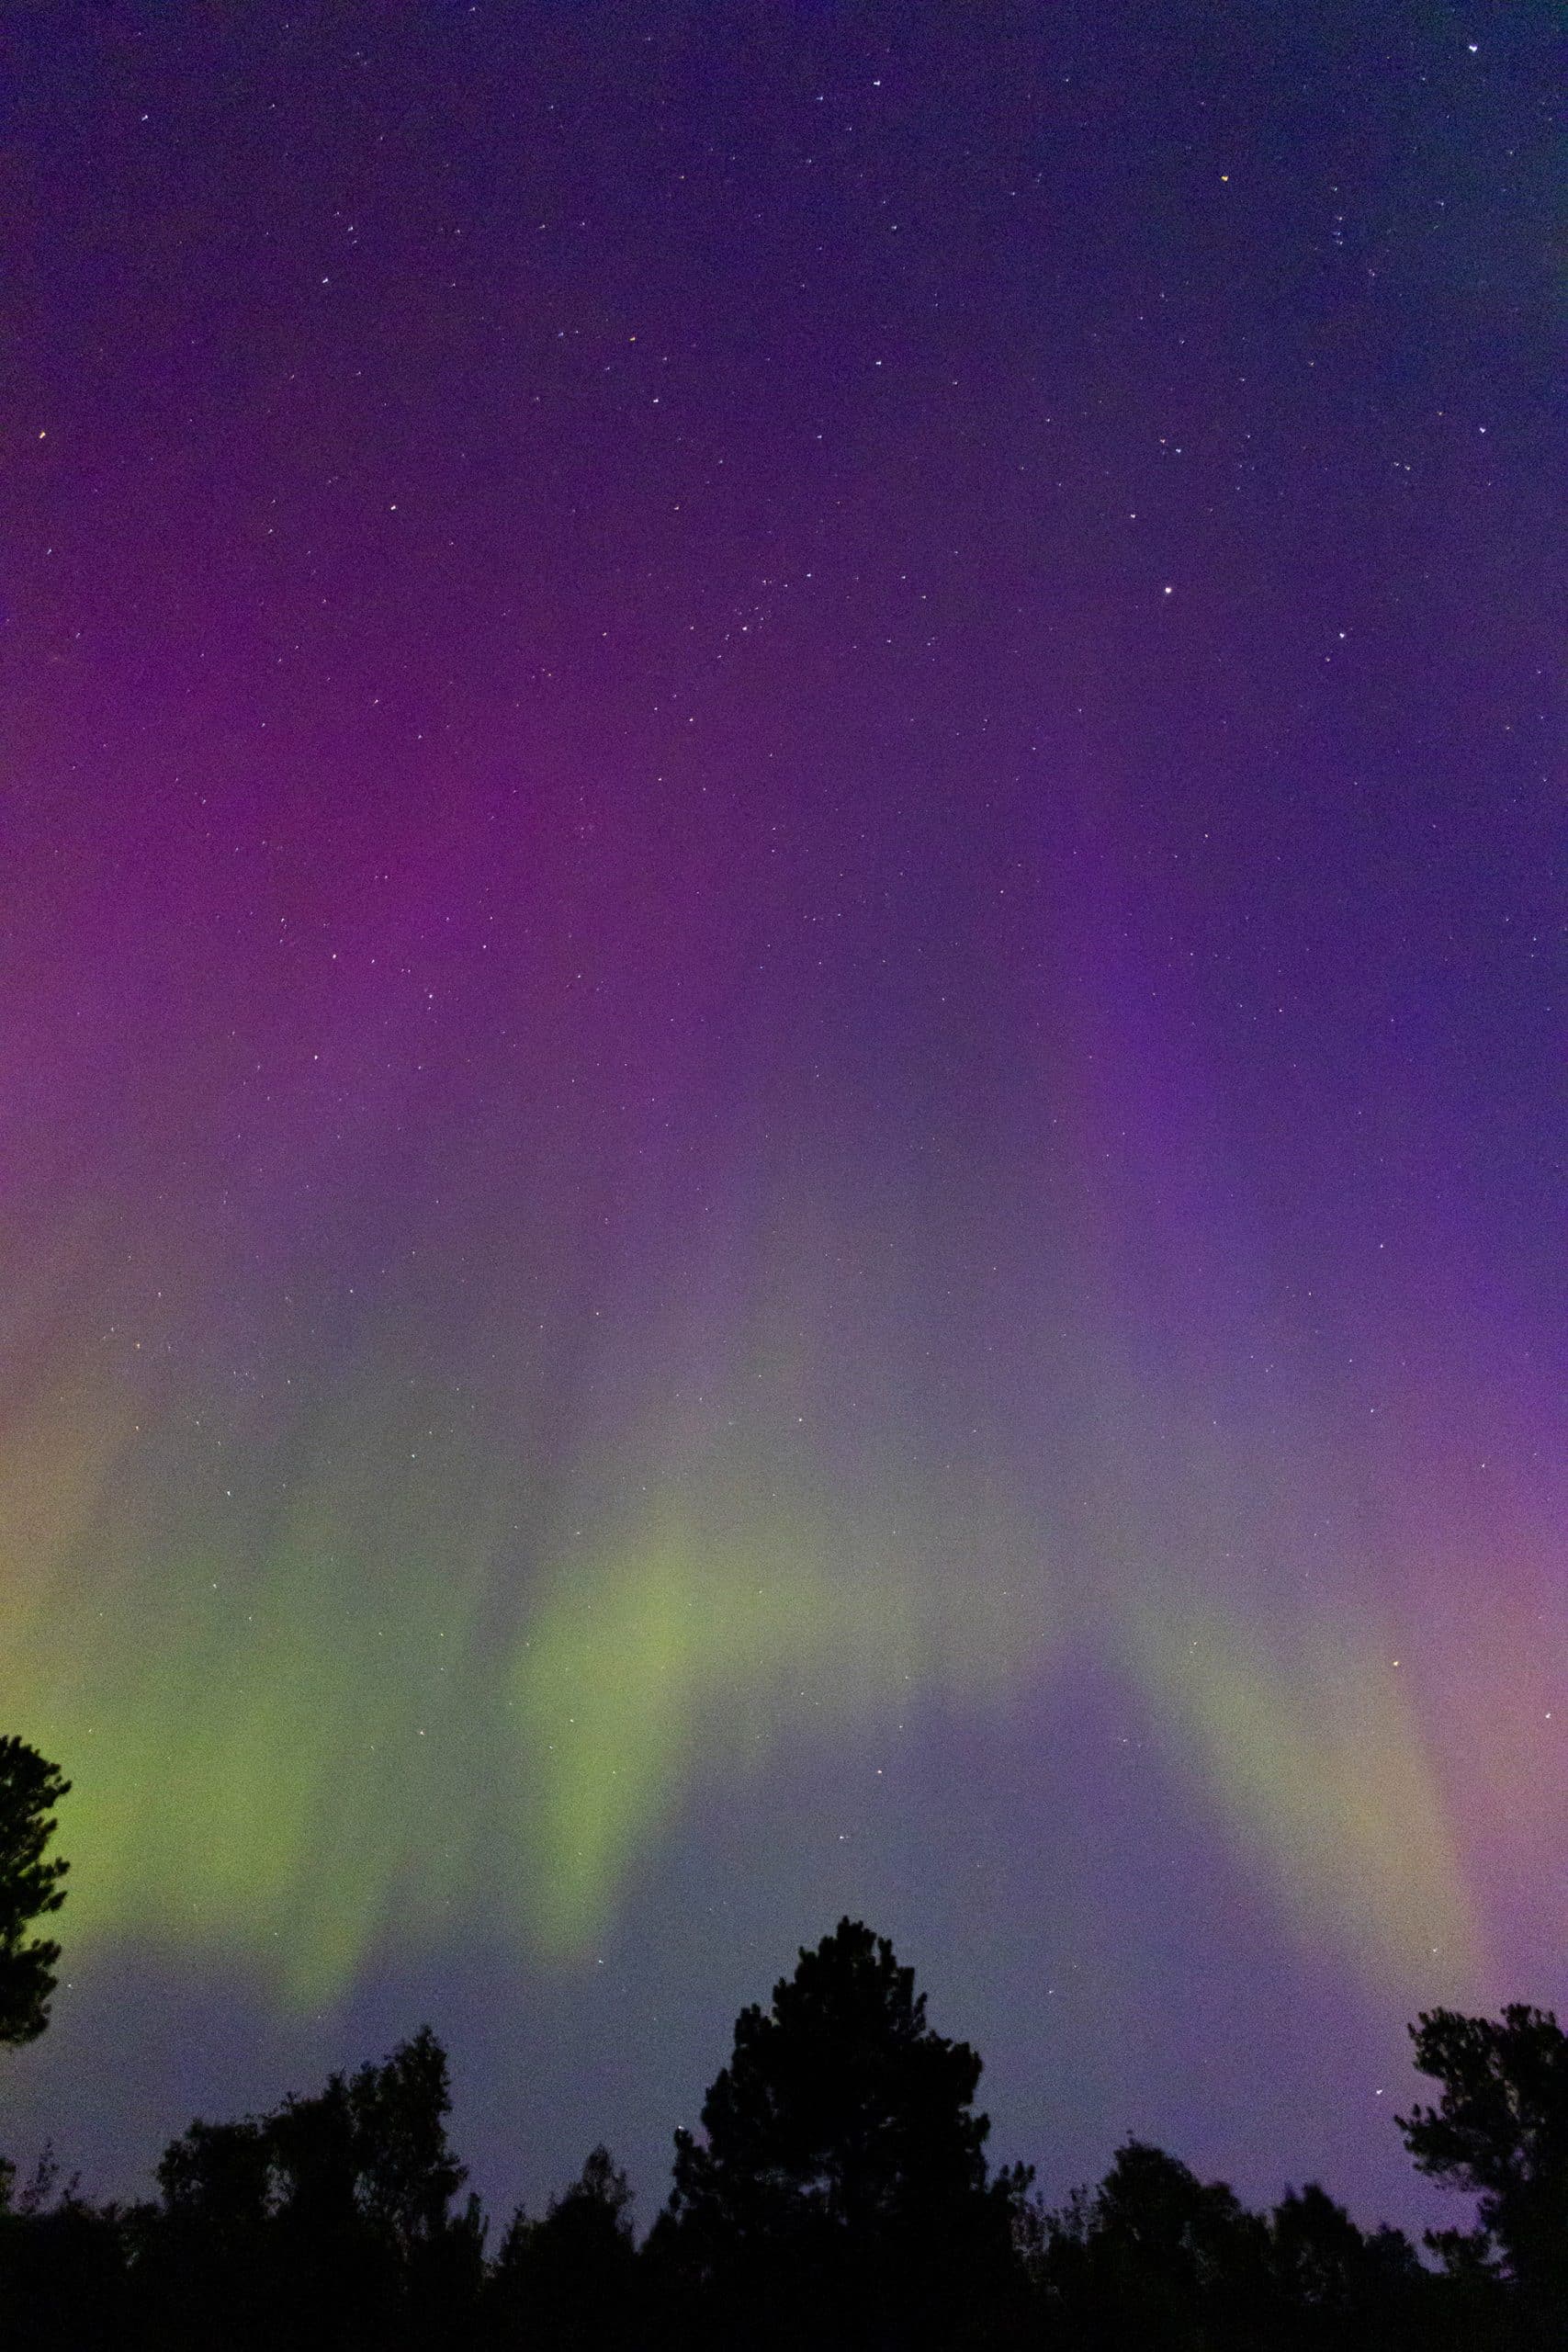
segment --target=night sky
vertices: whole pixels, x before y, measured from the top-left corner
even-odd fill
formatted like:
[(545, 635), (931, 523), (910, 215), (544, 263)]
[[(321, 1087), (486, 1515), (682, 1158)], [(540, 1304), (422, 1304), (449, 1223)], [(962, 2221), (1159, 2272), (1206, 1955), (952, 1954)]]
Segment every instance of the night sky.
[(652, 2209), (737, 2012), (847, 1910), (883, 1929), (987, 2064), (995, 2146), (1059, 2194), (1134, 2130), (1258, 2197), (1315, 2174), (1365, 2215), (1422, 2216), (1392, 2116), (1412, 2093), (1403, 2024), (1424, 2003), (1568, 2002), (1568, 1601), (1562, 1552), (1561, 538), (1559, 81), (1549, 6), (1077, 0), (1061, 5), (57, 5), (6, 8), (0, 261), (7, 291), (0, 797), (0, 1715), (68, 1771), (66, 1961), (49, 2036), (5, 2066), (0, 2132), (24, 2159), (48, 2132), (93, 2192), (132, 2189), (188, 2117), (267, 2105), (431, 2020), (453, 2054), (458, 2144), (496, 2201), (562, 2182), (604, 2136)]

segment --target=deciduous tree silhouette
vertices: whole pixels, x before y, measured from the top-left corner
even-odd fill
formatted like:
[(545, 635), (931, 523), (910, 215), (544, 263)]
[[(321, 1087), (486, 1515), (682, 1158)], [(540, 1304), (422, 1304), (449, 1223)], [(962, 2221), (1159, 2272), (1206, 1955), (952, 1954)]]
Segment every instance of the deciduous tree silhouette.
[(275, 2217), (274, 2154), (264, 2120), (251, 2118), (215, 2125), (197, 2120), (166, 2149), (156, 2168), (160, 2202), (137, 2208), (130, 2220), (136, 2301), (151, 2337), (162, 2334), (172, 2346), (209, 2343), (232, 2347), (262, 2346), (276, 2317), (275, 2253), (271, 2227)]
[(70, 1865), (59, 1859), (45, 1859), (56, 1826), (52, 1809), (71, 1789), (57, 1769), (17, 1736), (0, 1737), (0, 2042), (15, 2046), (33, 2041), (45, 2029), (61, 1947), (48, 1937), (28, 1937), (36, 1921), (58, 1912), (65, 1896), (61, 1883)]
[(1011, 2272), (1011, 2221), (1029, 2177), (1021, 2170), (988, 2179), (985, 2146), (990, 2124), (973, 2106), (982, 2063), (972, 2048), (937, 2034), (926, 2022), (926, 2001), (886, 1939), (847, 1918), (774, 1987), (771, 2008), (748, 2007), (737, 2021), (732, 2059), (712, 2085), (702, 2111), (703, 2137), (677, 2132), (673, 2192), (654, 2243), (654, 2256), (694, 2290), (699, 2320), (718, 2341), (750, 2331), (752, 2341), (874, 2347), (961, 2342), (1005, 2295)]
[(1500, 2020), (1440, 2009), (1422, 2013), (1411, 2030), (1418, 2070), (1442, 2086), (1437, 2108), (1418, 2105), (1398, 2122), (1418, 2170), (1477, 2197), (1478, 2231), (1431, 2233), (1428, 2240), (1456, 2273), (1495, 2267), (1517, 2286), (1519, 2332), (1529, 2343), (1568, 2345), (1568, 2040), (1553, 2013), (1517, 2004), (1506, 2007)]
[(1346, 2352), (1346, 2347), (1366, 2345), (1435, 2352), (1438, 2315), (1432, 2280), (1422, 2269), (1414, 2248), (1402, 2232), (1383, 2225), (1365, 2233), (1347, 2211), (1315, 2183), (1289, 2192), (1273, 2211), (1269, 2226), (1271, 2267), (1278, 2297), (1277, 2343), (1283, 2352)]
[(531, 2221), (519, 2207), (507, 2231), (491, 2278), (487, 2300), (491, 2319), (487, 2342), (498, 2347), (526, 2346), (528, 2352), (618, 2352), (646, 2340), (638, 2326), (639, 2273), (631, 2218), (633, 2195), (626, 2176), (601, 2144), (592, 2151), (576, 2183), (551, 2199), (543, 2220)]
[(1051, 2352), (1498, 2352), (1502, 2310), (1495, 2292), (1478, 2297), (1454, 2280), (1424, 2268), (1404, 2233), (1383, 2226), (1366, 2233), (1318, 2186), (1288, 2193), (1269, 2217), (1247, 2211), (1224, 2183), (1203, 2183), (1185, 2165), (1157, 2147), (1129, 2141), (1097, 2190), (1080, 2189), (1055, 2213), (1033, 2205), (1025, 2260), (1036, 2286), (1037, 2343)]
[(1043, 2251), (1040, 2262), (1045, 2305), (1067, 2344), (1147, 2347), (1147, 2352), (1225, 2352), (1262, 2342), (1258, 2332), (1273, 2311), (1267, 2227), (1259, 2217), (1245, 2210), (1226, 2184), (1201, 2182), (1188, 2166), (1158, 2147), (1131, 2140), (1122, 2145), (1097, 2191), (1077, 2191), (1061, 2211), (1045, 2217)]
[(73, 2352), (121, 2352), (126, 2341), (122, 2215), (117, 2208), (96, 2209), (83, 2198), (75, 2177), (60, 2188), (58, 2164), (47, 2146), (13, 2208), (0, 2215), (0, 2342), (6, 2345), (67, 2344)]
[(450, 2341), (451, 2330), (476, 2321), (484, 2230), (474, 2201), (456, 2216), (450, 2207), (466, 2176), (446, 2142), (448, 2094), (446, 2052), (426, 2028), (381, 2063), (332, 2076), (320, 2094), (289, 2098), (269, 2115), (218, 2127), (198, 2121), (167, 2149), (157, 2171), (162, 2204), (141, 2216), (135, 2272), (149, 2335), (163, 2343), (207, 2346), (269, 2343), (378, 2347)]

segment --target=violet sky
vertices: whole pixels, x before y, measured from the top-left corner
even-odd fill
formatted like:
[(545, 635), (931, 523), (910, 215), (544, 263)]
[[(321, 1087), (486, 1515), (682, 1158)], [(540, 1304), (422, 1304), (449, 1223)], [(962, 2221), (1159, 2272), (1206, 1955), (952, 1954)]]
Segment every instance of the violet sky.
[(1403, 2021), (1434, 2000), (1563, 1999), (1568, 1659), (1562, 1502), (1561, 431), (1555, 31), (1548, 7), (1085, 0), (1056, 6), (307, 5), (15, 6), (5, 19), (6, 491), (0, 829), (0, 1576), (4, 1718), (70, 1774), (65, 1978), (46, 2041), (6, 2066), (0, 2131), (127, 2191), (189, 2116), (264, 2105), (431, 2020), (453, 2053), (459, 2142), (495, 2199), (559, 2183), (604, 2136), (652, 2205), (738, 2010), (846, 1910), (891, 1933), (944, 2028), (981, 2048), (997, 2146), (1060, 2191), (1137, 2131), (1259, 2197), (1315, 2174), (1362, 2211), (1420, 2214), (1391, 2115), (1410, 2095)]

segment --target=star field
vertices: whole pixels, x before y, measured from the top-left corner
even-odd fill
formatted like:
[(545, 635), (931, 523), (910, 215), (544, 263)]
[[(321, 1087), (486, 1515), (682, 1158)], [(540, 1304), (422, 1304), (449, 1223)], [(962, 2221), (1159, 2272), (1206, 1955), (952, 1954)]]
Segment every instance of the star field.
[(11, 2067), (6, 2145), (45, 2130), (103, 2187), (127, 2189), (187, 2113), (253, 2106), (430, 2018), (448, 2043), (478, 2179), (539, 2193), (607, 2137), (651, 2199), (735, 2013), (845, 1909), (887, 1931), (987, 2066), (997, 2147), (1065, 2187), (1134, 2130), (1256, 2191), (1310, 2176), (1403, 2214), (1404, 2020), (1425, 2002), (1562, 1999), (1561, 679), (1551, 635), (1561, 285), (1551, 277), (1553, 30), (1544, 7), (601, 8), (408, 2), (389, 10), (22, 10), (9, 28), (4, 786), (0, 786), (4, 1719), (69, 1773), (68, 1984), (48, 2040)]

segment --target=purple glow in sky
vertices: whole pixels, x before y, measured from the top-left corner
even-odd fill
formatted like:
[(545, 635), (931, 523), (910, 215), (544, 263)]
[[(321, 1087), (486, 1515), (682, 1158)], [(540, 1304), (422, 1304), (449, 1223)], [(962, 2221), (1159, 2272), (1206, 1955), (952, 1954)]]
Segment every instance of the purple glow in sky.
[(1562, 2000), (1568, 1607), (1562, 1575), (1561, 684), (1546, 615), (1556, 589), (1551, 19), (1544, 6), (595, 7), (421, 6), (17, 9), (9, 18), (5, 271), (11, 289), (0, 933), (3, 1718), (69, 1773), (67, 1971), (50, 2036), (6, 2070), (5, 2144), (53, 2136), (95, 2188), (129, 2188), (190, 2112), (259, 2106), (430, 2018), (453, 2051), (459, 2139), (494, 2194), (558, 2181), (604, 2136), (652, 2200), (737, 2010), (846, 1910), (884, 1929), (987, 2062), (996, 2144), (1065, 2188), (1134, 2130), (1259, 2194), (1315, 2174), (1366, 2210), (1418, 2211), (1391, 2116), (1409, 2093), (1402, 2022), (1430, 2001)]

